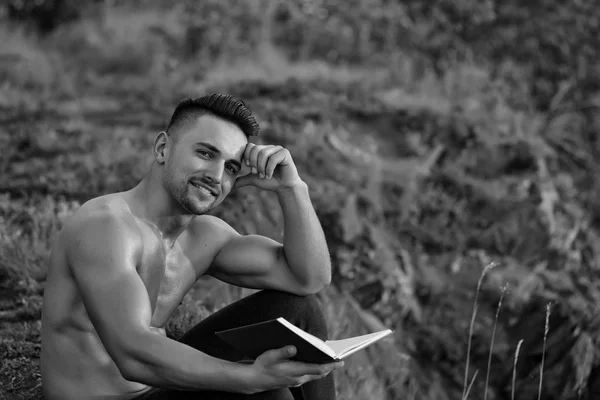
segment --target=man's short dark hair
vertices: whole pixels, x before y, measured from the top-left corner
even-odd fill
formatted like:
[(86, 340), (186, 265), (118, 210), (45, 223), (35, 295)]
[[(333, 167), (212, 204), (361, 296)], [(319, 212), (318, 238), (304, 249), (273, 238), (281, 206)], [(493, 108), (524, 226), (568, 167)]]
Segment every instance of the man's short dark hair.
[(259, 134), (259, 126), (249, 109), (242, 100), (235, 99), (230, 95), (215, 93), (197, 98), (186, 98), (179, 102), (172, 115), (167, 128), (167, 133), (172, 134), (180, 128), (195, 120), (202, 115), (209, 114), (218, 117), (235, 124), (240, 128), (247, 137), (251, 136), (255, 136)]

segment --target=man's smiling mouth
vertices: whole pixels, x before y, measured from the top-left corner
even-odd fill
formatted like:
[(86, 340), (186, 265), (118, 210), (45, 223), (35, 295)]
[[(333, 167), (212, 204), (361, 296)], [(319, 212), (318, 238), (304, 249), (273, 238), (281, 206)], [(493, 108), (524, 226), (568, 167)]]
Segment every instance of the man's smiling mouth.
[(193, 186), (201, 192), (206, 195), (209, 196), (217, 197), (217, 195), (218, 195), (216, 191), (201, 183), (195, 182), (191, 182), (192, 187)]

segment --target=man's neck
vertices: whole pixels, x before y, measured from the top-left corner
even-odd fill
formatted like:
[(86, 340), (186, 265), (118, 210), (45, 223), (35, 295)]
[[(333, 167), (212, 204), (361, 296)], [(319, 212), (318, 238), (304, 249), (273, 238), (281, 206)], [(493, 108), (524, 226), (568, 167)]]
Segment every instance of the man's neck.
[(163, 241), (171, 248), (177, 239), (187, 228), (197, 215), (183, 213), (172, 205), (170, 199), (166, 194), (162, 185), (159, 185), (156, 180), (151, 178), (151, 173), (148, 173), (136, 187), (131, 190), (131, 194), (139, 208), (135, 214), (139, 218), (143, 219), (156, 227), (160, 234)]

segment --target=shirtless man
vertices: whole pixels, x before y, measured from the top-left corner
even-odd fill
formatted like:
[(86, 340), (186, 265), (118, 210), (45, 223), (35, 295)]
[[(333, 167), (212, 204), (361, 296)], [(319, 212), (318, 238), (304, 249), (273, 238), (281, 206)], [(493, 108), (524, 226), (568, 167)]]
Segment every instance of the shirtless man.
[[(323, 232), (311, 203), (307, 186), (299, 176), (289, 151), (279, 146), (249, 144), (248, 137), (258, 133), (258, 125), (243, 102), (224, 95), (213, 95), (182, 101), (174, 111), (167, 130), (158, 134), (153, 145), (154, 162), (141, 182), (131, 190), (102, 196), (86, 202), (66, 223), (54, 242), (44, 296), (41, 365), (44, 394), (47, 400), (196, 398), (201, 399), (331, 399), (335, 397), (332, 372), (343, 364), (313, 365), (290, 360), (296, 350), (290, 346), (265, 352), (253, 362), (239, 362), (245, 357), (214, 336), (215, 331), (262, 321), (281, 316), (325, 339), (327, 326), (313, 295), (330, 283), (331, 275), (329, 254)], [(275, 193), (282, 209), (285, 224), (283, 244), (259, 235), (241, 235), (221, 219), (204, 214), (221, 203), (231, 190), (250, 185)], [(193, 285), (204, 273), (241, 287), (265, 289), (226, 307), (202, 321), (177, 341), (166, 336), (165, 328), (170, 316)]]

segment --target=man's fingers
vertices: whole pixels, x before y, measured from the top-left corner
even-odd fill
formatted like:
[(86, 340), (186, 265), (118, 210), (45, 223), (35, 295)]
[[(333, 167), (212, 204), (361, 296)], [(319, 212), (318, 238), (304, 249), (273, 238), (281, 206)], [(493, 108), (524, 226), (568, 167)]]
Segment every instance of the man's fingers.
[(252, 150), (256, 145), (252, 143), (247, 143), (247, 144), (244, 151), (243, 158), (243, 162), (244, 162), (246, 166), (250, 167), (251, 166), (250, 161), (250, 155)]
[(261, 150), (263, 146), (255, 145), (253, 144), (249, 144), (250, 150), (246, 159), (253, 174), (257, 174), (258, 172), (257, 167), (257, 163), (258, 155)]
[(277, 349), (270, 350), (265, 352), (259, 356), (261, 363), (268, 364), (272, 364), (281, 361), (286, 360), (292, 357), (296, 354), (296, 348), (293, 346), (285, 346), (285, 347)]
[(266, 165), (265, 170), (265, 174), (268, 179), (272, 177), (276, 167), (279, 164), (284, 160), (287, 155), (287, 154), (284, 148), (280, 149), (274, 154), (270, 156)]
[(326, 373), (317, 375), (304, 375), (301, 380), (302, 383), (300, 384), (303, 384), (307, 382), (315, 380), (322, 379), (328, 375), (331, 371)]
[(261, 178), (269, 177), (266, 172), (267, 163), (271, 159), (273, 155), (279, 152), (282, 148), (279, 146), (271, 146), (262, 149), (258, 152), (257, 161), (257, 168)]
[(289, 153), (286, 149), (281, 146), (263, 145), (256, 145), (252, 143), (248, 143), (244, 153), (244, 162), (252, 174), (258, 175), (262, 178), (271, 178), (277, 165), (283, 161)]
[(292, 374), (295, 376), (302, 376), (306, 375), (315, 376), (322, 376), (327, 374), (344, 364), (341, 362), (337, 363), (319, 364), (313, 364), (307, 363), (297, 362), (290, 366), (293, 370)]

